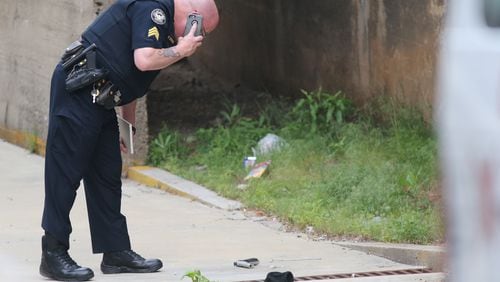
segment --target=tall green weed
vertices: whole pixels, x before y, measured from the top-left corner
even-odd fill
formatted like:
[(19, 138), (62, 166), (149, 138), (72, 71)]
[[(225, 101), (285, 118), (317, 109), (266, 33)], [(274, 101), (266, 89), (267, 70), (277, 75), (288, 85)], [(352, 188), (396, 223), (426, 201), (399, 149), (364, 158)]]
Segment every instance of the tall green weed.
[[(216, 127), (196, 130), (194, 145), (187, 145), (182, 149), (182, 138), (173, 138), (181, 142), (155, 141), (166, 138), (160, 136), (152, 143), (151, 159), (178, 174), (207, 186), (225, 196), (243, 201), (250, 208), (260, 209), (278, 216), (299, 228), (314, 226), (315, 230), (334, 236), (353, 236), (382, 241), (419, 243), (430, 243), (443, 240), (442, 224), (440, 220), (440, 195), (438, 177), (436, 140), (432, 128), (417, 111), (393, 103), (378, 102), (368, 109), (355, 110), (353, 104), (339, 92), (333, 95), (320, 90), (311, 92), (302, 91), (304, 96), (288, 108), (269, 102), (265, 108), (273, 110), (263, 110), (252, 118), (244, 115), (237, 104), (228, 104), (225, 111), (221, 113), (221, 121)], [(258, 161), (272, 160), (269, 175), (249, 181), (242, 180), (249, 171), (243, 168), (241, 162), (244, 156), (248, 156), (261, 138), (272, 131), (286, 140), (287, 146), (277, 151), (258, 157)], [(237, 189), (243, 183), (247, 189)], [(166, 153), (160, 148), (167, 148)], [(158, 144), (173, 144), (162, 146)]]

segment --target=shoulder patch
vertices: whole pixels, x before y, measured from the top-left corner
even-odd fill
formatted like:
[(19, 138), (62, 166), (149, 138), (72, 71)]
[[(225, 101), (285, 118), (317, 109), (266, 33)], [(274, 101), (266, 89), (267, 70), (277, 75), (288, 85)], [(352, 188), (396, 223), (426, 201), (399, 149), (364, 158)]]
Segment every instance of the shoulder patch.
[(164, 25), (166, 22), (166, 16), (164, 11), (160, 9), (154, 9), (151, 13), (151, 18), (153, 22), (159, 25)]

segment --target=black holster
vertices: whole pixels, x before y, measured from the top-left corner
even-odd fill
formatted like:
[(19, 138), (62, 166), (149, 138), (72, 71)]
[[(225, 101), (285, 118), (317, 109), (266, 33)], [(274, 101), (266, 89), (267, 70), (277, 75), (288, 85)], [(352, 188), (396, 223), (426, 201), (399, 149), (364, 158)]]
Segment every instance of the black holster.
[(106, 78), (108, 72), (107, 70), (96, 67), (96, 45), (92, 44), (88, 47), (84, 49), (81, 44), (74, 43), (69, 46), (74, 46), (74, 48), (67, 48), (65, 53), (62, 58), (62, 68), (69, 73), (66, 79), (66, 90), (70, 92), (89, 86), (102, 79)]
[(96, 103), (102, 106), (106, 109), (112, 109), (118, 105), (121, 101), (121, 94), (117, 87), (111, 82), (107, 81), (100, 87), (99, 88), (99, 92), (100, 92), (96, 99)]

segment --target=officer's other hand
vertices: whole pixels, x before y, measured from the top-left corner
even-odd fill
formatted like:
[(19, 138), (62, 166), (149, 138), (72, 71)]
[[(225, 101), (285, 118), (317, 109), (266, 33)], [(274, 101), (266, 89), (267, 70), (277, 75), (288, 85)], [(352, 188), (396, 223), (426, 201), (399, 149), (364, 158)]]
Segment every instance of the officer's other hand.
[(194, 23), (192, 26), (190, 31), (186, 36), (178, 38), (178, 43), (176, 48), (179, 53), (183, 56), (186, 57), (190, 56), (195, 53), (198, 47), (202, 46), (203, 36), (195, 36), (195, 32), (197, 27), (197, 23)]
[(127, 152), (128, 154), (128, 149), (123, 138), (120, 138), (120, 148), (121, 152), (126, 154)]

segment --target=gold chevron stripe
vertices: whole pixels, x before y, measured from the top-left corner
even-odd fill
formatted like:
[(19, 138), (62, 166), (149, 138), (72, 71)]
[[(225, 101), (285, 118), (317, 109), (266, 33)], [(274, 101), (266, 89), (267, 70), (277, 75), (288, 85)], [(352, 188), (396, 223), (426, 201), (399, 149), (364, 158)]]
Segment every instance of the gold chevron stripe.
[(158, 42), (160, 36), (159, 32), (157, 28), (158, 27), (153, 27), (148, 30), (148, 37), (150, 37), (154, 36)]

